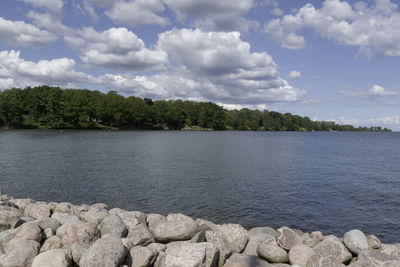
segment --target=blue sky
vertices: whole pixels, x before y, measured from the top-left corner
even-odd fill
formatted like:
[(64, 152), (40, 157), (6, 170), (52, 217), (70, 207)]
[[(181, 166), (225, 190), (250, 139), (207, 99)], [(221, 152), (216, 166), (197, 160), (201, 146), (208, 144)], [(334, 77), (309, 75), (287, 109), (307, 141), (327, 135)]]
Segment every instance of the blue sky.
[(122, 94), (157, 99), (189, 99), (201, 101), (212, 101), (230, 108), (246, 107), (289, 112), (320, 120), (329, 120), (363, 126), (379, 125), (400, 131), (400, 11), (397, 1), (383, 0), (346, 1), (334, 0), (317, 1), (289, 0), (114, 0), (1, 0), (0, 5), (0, 89), (48, 84), (68, 88), (86, 88), (104, 91), (115, 90)]

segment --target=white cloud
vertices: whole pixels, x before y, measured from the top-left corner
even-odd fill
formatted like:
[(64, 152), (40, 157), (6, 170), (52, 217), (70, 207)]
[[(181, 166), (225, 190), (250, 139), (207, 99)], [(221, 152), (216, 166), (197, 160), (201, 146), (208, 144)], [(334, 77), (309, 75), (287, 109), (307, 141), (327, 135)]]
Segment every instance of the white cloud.
[(15, 87), (22, 87), (39, 85), (44, 84), (62, 86), (70, 85), (74, 83), (95, 83), (96, 79), (92, 76), (82, 72), (77, 72), (75, 69), (76, 62), (72, 59), (66, 58), (62, 58), (50, 60), (41, 60), (37, 62), (27, 61), (20, 57), (20, 52), (12, 50), (10, 51), (0, 51), (0, 86), (4, 86), (4, 88)]
[(400, 130), (400, 115), (394, 115), (392, 116), (388, 116), (375, 118), (363, 119), (351, 118), (351, 119), (343, 117), (340, 117), (338, 123), (344, 124), (348, 124), (358, 126), (366, 126), (364, 127), (377, 126), (386, 127), (393, 130)]
[(276, 16), (281, 16), (283, 15), (283, 11), (279, 8), (274, 8), (269, 12), (272, 14)]
[(16, 21), (6, 20), (0, 16), (0, 39), (1, 39), (11, 44), (25, 46), (35, 46), (46, 45), (54, 42), (57, 38), (55, 35), (47, 31), (39, 29), (33, 25), (26, 23), (22, 21)]
[(52, 12), (57, 14), (61, 14), (62, 9), (63, 5), (63, 1), (61, 0), (20, 0), (35, 7), (36, 8), (45, 8)]
[(302, 76), (301, 72), (293, 70), (293, 71), (290, 72), (289, 77), (293, 79), (298, 79), (302, 77)]
[(111, 10), (104, 12), (108, 17), (115, 22), (130, 26), (136, 26), (145, 24), (160, 25), (164, 26), (170, 23), (167, 18), (157, 15), (157, 13), (162, 13), (164, 10), (164, 5), (158, 0), (137, 0), (128, 2), (120, 1), (115, 3)]
[(294, 14), (285, 15), (281, 18), (271, 20), (264, 25), (265, 32), (275, 41), (285, 47), (291, 49), (299, 49), (304, 47), (305, 43), (304, 37), (299, 35), (300, 30), (308, 28), (312, 29), (322, 37), (333, 40), (340, 44), (359, 47), (361, 52), (367, 53), (371, 49), (385, 56), (400, 56), (400, 13), (397, 5), (388, 0), (377, 0), (374, 5), (369, 6), (363, 2), (358, 2), (352, 6), (349, 2), (338, 0), (325, 0), (320, 10), (311, 4), (307, 4), (301, 8)]
[(368, 90), (359, 89), (351, 91), (352, 90), (340, 90), (340, 93), (344, 96), (348, 97), (363, 98), (373, 100), (378, 98), (391, 96), (400, 95), (400, 91), (397, 91), (389, 90), (379, 85), (374, 85)]
[(196, 0), (163, 0), (166, 5), (172, 10), (173, 10), (181, 22), (185, 21), (188, 16), (195, 17), (194, 26), (199, 27), (204, 30), (227, 31), (237, 30), (248, 31), (250, 28), (259, 26), (258, 22), (245, 19), (242, 16), (246, 14), (256, 3), (252, 0), (244, 0), (240, 1), (222, 0), (217, 1), (213, 0), (204, 0), (200, 1)]
[(81, 51), (82, 52), (81, 59), (84, 63), (116, 69), (120, 69), (134, 71), (141, 71), (153, 69), (161, 69), (163, 65), (168, 63), (168, 58), (165, 52), (158, 50), (151, 50), (146, 48), (144, 42), (132, 32), (125, 28), (111, 28), (102, 32), (98, 32), (91, 28), (86, 28), (77, 31), (78, 36), (68, 37), (65, 39), (70, 46)]

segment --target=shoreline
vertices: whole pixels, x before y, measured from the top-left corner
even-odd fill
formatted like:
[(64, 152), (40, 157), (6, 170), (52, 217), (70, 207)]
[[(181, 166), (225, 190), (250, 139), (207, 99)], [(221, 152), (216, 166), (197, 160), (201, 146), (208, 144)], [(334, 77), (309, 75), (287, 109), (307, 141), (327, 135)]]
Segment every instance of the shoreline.
[(164, 215), (156, 214), (148, 214), (138, 211), (128, 211), (117, 208), (109, 209), (105, 203), (74, 205), (68, 202), (59, 203), (35, 201), (29, 198), (18, 199), (5, 195), (0, 195), (0, 266), (67, 266), (154, 266), (158, 267), (177, 266), (223, 266), (230, 267), (273, 266), (277, 267), (294, 266), (312, 267), (371, 266), (400, 266), (400, 244), (384, 244), (374, 235), (366, 236), (356, 228), (339, 237), (332, 235), (325, 235), (317, 229), (313, 232), (307, 233), (284, 226), (276, 229), (267, 226), (245, 229), (242, 225), (229, 223), (219, 225), (207, 220), (191, 218), (181, 213)]

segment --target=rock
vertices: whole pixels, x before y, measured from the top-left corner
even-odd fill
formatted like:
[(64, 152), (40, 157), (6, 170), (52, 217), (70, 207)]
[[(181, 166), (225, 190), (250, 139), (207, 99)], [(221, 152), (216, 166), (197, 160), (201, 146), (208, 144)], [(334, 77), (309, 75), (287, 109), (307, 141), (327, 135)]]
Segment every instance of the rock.
[(352, 255), (348, 250), (340, 239), (332, 235), (325, 237), (324, 240), (318, 243), (314, 246), (314, 252), (319, 255), (325, 257), (332, 256), (338, 259), (339, 259), (340, 263), (348, 262), (352, 259)]
[(64, 202), (56, 204), (54, 209), (54, 213), (64, 213), (73, 214), (73, 205), (71, 203), (67, 202)]
[(2, 253), (4, 253), (3, 245), (2, 244), (5, 239), (7, 239), (7, 236), (13, 232), (11, 229), (9, 230), (7, 230), (0, 232), (0, 255), (1, 257)]
[(40, 245), (38, 242), (31, 240), (26, 240), (20, 241), (14, 247), (14, 248), (5, 255), (2, 256), (0, 260), (0, 267), (18, 267), (31, 266), (33, 261), (34, 257), (38, 254)]
[(37, 219), (36, 222), (41, 229), (42, 229), (50, 228), (54, 234), (55, 232), (56, 234), (56, 230), (61, 226), (61, 224), (57, 219), (48, 217), (41, 217)]
[(298, 244), (303, 244), (303, 239), (293, 230), (287, 227), (282, 227), (277, 230), (277, 234), (276, 239), (279, 246), (287, 250), (289, 250), (293, 247)]
[(24, 210), (24, 216), (28, 216), (37, 219), (41, 217), (49, 217), (51, 213), (48, 205), (44, 203), (31, 203), (26, 206)]
[(399, 257), (400, 259), (400, 244), (386, 245), (388, 244), (382, 244), (380, 249), (378, 250), (381, 252), (392, 256)]
[(139, 246), (132, 248), (129, 253), (129, 257), (128, 264), (126, 264), (130, 267), (143, 267), (152, 266), (152, 265), (155, 261), (157, 257), (158, 253), (156, 250), (151, 249), (147, 247)]
[(277, 245), (272, 244), (267, 242), (263, 242), (265, 243), (262, 243), (258, 246), (257, 253), (259, 257), (263, 258), (269, 262), (274, 263), (281, 263), (288, 262), (289, 260), (288, 253), (282, 248)]
[(352, 230), (344, 234), (344, 243), (348, 249), (352, 252), (356, 254), (358, 254), (361, 250), (369, 248), (368, 243), (366, 237), (362, 231), (358, 230)]
[(324, 240), (324, 236), (323, 236), (322, 232), (318, 231), (315, 231), (310, 234), (310, 238), (311, 238), (313, 242), (313, 246), (314, 246), (321, 241)]
[(181, 266), (190, 267), (205, 266), (203, 267), (213, 266), (217, 263), (218, 257), (218, 251), (216, 247), (211, 243), (206, 242), (200, 243), (180, 242), (170, 246), (166, 249), (165, 254), (162, 255), (155, 266), (162, 267), (168, 267)]
[(110, 235), (106, 235), (95, 242), (86, 252), (82, 257), (80, 261), (80, 267), (116, 267), (120, 265), (124, 260), (127, 254), (127, 250), (123, 245), (120, 239), (114, 236)]
[(349, 265), (349, 267), (367, 267), (365, 266), (372, 267), (399, 267), (400, 265), (400, 258), (382, 253), (382, 252), (375, 250), (371, 248), (369, 248), (365, 249), (359, 250), (358, 257), (357, 261), (354, 262)]
[(84, 212), (88, 211), (90, 208), (90, 206), (85, 204), (83, 204), (79, 206), (73, 206), (72, 208), (73, 214), (79, 217), (80, 217), (81, 213)]
[(203, 231), (210, 231), (208, 230), (215, 231), (218, 227), (218, 225), (213, 223), (213, 222), (207, 220), (201, 219), (196, 219), (196, 223), (199, 225), (199, 229)]
[(127, 238), (125, 238), (123, 242), (125, 246), (129, 249), (130, 249), (135, 246), (141, 245), (145, 246), (151, 243), (155, 242), (154, 238), (150, 232), (145, 225), (141, 224), (140, 224), (129, 230), (129, 232)]
[(82, 212), (80, 216), (81, 219), (87, 222), (91, 222), (96, 224), (97, 225), (101, 223), (104, 218), (108, 215), (108, 210), (105, 209), (100, 207), (94, 206), (95, 207), (91, 207), (87, 212)]
[(96, 204), (92, 204), (89, 209), (94, 208), (103, 209), (108, 210), (108, 205), (104, 203), (94, 203)]
[(63, 213), (53, 213), (51, 217), (51, 218), (56, 220), (60, 222), (62, 225), (67, 224), (75, 223), (79, 223), (82, 221), (75, 215), (74, 215)]
[(88, 247), (92, 245), (96, 240), (100, 238), (100, 232), (98, 231), (95, 223), (82, 223), (80, 224), (73, 224), (68, 226), (65, 230), (64, 234), (62, 238), (62, 242), (64, 246), (70, 246), (74, 243), (77, 243), (85, 247)]
[(57, 249), (62, 248), (63, 245), (60, 238), (56, 236), (53, 236), (51, 237), (45, 241), (40, 249), (40, 252), (45, 252), (45, 251)]
[(120, 238), (125, 237), (127, 233), (127, 229), (124, 222), (123, 221), (118, 214), (108, 214), (103, 220), (100, 225), (100, 231), (102, 236), (108, 233)]
[(47, 239), (54, 235), (54, 234), (51, 228), (47, 228), (43, 230), (45, 240), (46, 239)]
[(157, 243), (151, 243), (151, 244), (147, 246), (149, 248), (158, 252), (158, 253), (166, 250), (167, 246), (165, 244)]
[(332, 255), (324, 256), (313, 254), (309, 259), (307, 263), (304, 267), (342, 267), (342, 264), (339, 259)]
[(194, 220), (189, 217), (182, 214), (171, 214), (167, 216), (167, 222), (157, 224), (154, 228), (153, 233), (154, 238), (159, 241), (162, 242), (180, 241), (192, 239), (191, 238), (198, 233), (198, 226)]
[(167, 222), (166, 217), (162, 215), (156, 214), (148, 214), (146, 219), (148, 227), (151, 232), (154, 232), (154, 229), (158, 224)]
[(306, 245), (302, 244), (297, 244), (291, 248), (289, 252), (289, 260), (292, 265), (296, 265), (305, 266), (311, 257), (311, 256), (315, 254), (314, 250)]
[[(57, 236), (61, 238), (64, 234), (67, 227), (71, 225), (82, 224), (83, 224), (83, 222), (79, 220), (79, 218), (74, 215), (64, 214), (67, 217), (61, 218), (59, 218), (65, 220), (64, 224), (63, 221), (61, 226), (57, 228), (56, 233)], [(62, 213), (57, 213), (60, 214)], [(58, 216), (57, 217), (58, 219)]]
[(12, 250), (15, 246), (15, 244), (16, 244), (22, 241), (32, 240), (36, 241), (40, 243), (42, 236), (41, 230), (38, 226), (33, 220), (32, 222), (28, 222), (22, 225), (16, 229), (5, 238), (2, 243), (5, 252), (7, 253)]
[(190, 242), (195, 243), (204, 242), (206, 241), (205, 236), (205, 231), (201, 231), (197, 233), (194, 237), (190, 239)]
[(382, 245), (380, 240), (374, 235), (370, 235), (368, 236), (367, 237), (367, 242), (369, 246), (370, 247), (374, 249), (378, 249), (381, 248)]
[(78, 265), (83, 255), (86, 253), (87, 249), (81, 245), (76, 243), (74, 243), (73, 245), (72, 243), (71, 249), (72, 257), (73, 261)]
[(276, 233), (276, 232), (273, 228), (267, 227), (256, 227), (248, 231), (249, 239), (249, 240), (243, 253), (245, 255), (250, 255), (257, 256), (257, 249), (259, 245), (263, 242), (269, 243), (277, 246), (276, 237), (275, 239)]
[(23, 224), (30, 221), (34, 221), (35, 219), (31, 217), (22, 217), (18, 219), (13, 228), (17, 228)]
[(115, 208), (109, 211), (110, 214), (116, 214), (121, 218), (125, 225), (128, 230), (129, 230), (139, 224), (140, 224), (135, 212), (131, 212), (119, 209), (120, 208)]
[(0, 232), (3, 231), (7, 230), (13, 227), (21, 216), (22, 216), (21, 211), (15, 208), (10, 207), (6, 206), (0, 206)]
[(72, 258), (71, 251), (68, 249), (52, 249), (54, 250), (49, 250), (39, 254), (39, 255), (34, 258), (33, 262), (32, 267), (72, 267)]
[(24, 210), (29, 204), (33, 203), (33, 200), (30, 198), (26, 198), (22, 199), (12, 199), (8, 201), (14, 204), (22, 211), (24, 211)]
[(256, 256), (244, 255), (243, 255), (236, 253), (229, 257), (229, 258), (223, 266), (226, 267), (268, 267), (272, 266), (266, 261)]

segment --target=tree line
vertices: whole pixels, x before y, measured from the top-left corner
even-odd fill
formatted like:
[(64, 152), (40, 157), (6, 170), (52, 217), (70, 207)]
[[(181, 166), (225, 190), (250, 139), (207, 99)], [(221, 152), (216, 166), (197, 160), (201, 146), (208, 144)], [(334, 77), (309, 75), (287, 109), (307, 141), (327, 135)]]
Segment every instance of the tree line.
[(240, 130), (291, 131), (390, 131), (389, 129), (378, 127), (356, 127), (349, 125), (340, 125), (330, 121), (313, 121), (308, 118), (288, 113), (283, 114), (278, 112), (263, 110), (252, 110), (245, 108), (238, 110), (227, 110), (217, 104), (209, 102), (200, 102), (176, 100), (154, 100), (134, 96), (124, 97), (113, 91), (106, 93), (84, 89), (62, 89), (58, 87), (40, 86), (34, 88), (28, 87), (24, 89), (14, 88), (0, 92), (0, 128), (45, 129), (168, 129), (172, 130), (191, 129), (232, 130)]

